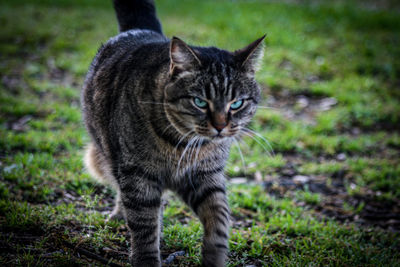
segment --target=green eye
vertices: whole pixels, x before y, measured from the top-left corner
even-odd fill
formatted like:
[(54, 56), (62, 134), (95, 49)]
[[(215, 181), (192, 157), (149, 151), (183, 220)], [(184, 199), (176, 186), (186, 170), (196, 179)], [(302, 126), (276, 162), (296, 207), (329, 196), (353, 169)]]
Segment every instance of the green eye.
[(234, 102), (233, 102), (230, 107), (230, 109), (234, 110), (238, 109), (242, 106), (243, 102), (243, 100), (239, 100)]
[(194, 100), (195, 105), (200, 108), (204, 108), (207, 107), (207, 102), (197, 97), (195, 97)]

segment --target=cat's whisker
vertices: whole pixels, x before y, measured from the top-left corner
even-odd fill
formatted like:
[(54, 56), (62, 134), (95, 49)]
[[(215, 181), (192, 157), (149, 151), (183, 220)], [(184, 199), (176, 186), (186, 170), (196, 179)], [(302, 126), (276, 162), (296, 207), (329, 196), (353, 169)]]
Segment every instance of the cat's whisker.
[(197, 164), (197, 161), (201, 148), (204, 142), (204, 140), (205, 139), (201, 138), (197, 149), (196, 156), (195, 160), (197, 160), (195, 161)]
[[(195, 156), (195, 159), (191, 162), (193, 162), (193, 165), (191, 169), (192, 170), (189, 175), (189, 181), (191, 185), (191, 186), (195, 193), (197, 193), (196, 188), (195, 188), (193, 183), (192, 180), (193, 171), (195, 170), (197, 165), (196, 158)], [(197, 139), (195, 143), (194, 142), (192, 151), (194, 152), (194, 150), (195, 150), (202, 139), (199, 137), (197, 137)], [(190, 157), (187, 158), (190, 160), (191, 156), (190, 154)]]
[(275, 110), (279, 110), (279, 109), (275, 107), (263, 106), (257, 106), (257, 108), (264, 109), (270, 109)]
[[(201, 138), (197, 136), (195, 137), (196, 139), (194, 143), (193, 141), (193, 143), (187, 157), (187, 163), (189, 166), (191, 162), (194, 167), (196, 165), (195, 158), (192, 157), (195, 156), (195, 151), (196, 153), (197, 146), (200, 141)], [(193, 171), (196, 168), (192, 168)]]
[(238, 149), (239, 154), (241, 159), (244, 171), (245, 175), (246, 173), (246, 169), (247, 169), (243, 155), (241, 150), (240, 145), (238, 141), (234, 136), (233, 138)]
[(177, 165), (176, 174), (177, 175), (179, 174), (180, 168), (181, 163), (185, 155), (188, 150), (197, 139), (199, 137), (194, 136), (194, 137), (190, 139), (188, 143), (186, 144), (185, 148), (182, 153)]
[(271, 157), (274, 155), (272, 154), (271, 153), (264, 144), (253, 135), (249, 132), (243, 131), (243, 133), (247, 136), (251, 138), (255, 141), (265, 150), (267, 154)]
[[(202, 139), (204, 138), (198, 138), (199, 142), (198, 140), (197, 144), (195, 148), (196, 150), (195, 156), (193, 162), (193, 166), (192, 170), (198, 169), (197, 168), (198, 166), (197, 161), (199, 154), (200, 151), (204, 140)], [(191, 177), (193, 175), (190, 175), (189, 178), (189, 180), (194, 191), (196, 192), (196, 190), (192, 182)]]
[(192, 156), (196, 147), (198, 140), (199, 142), (199, 137), (195, 136), (194, 139), (195, 139), (193, 143), (190, 147), (187, 154), (186, 160), (186, 164), (189, 165), (190, 165), (191, 161), (193, 162), (192, 160)]
[(275, 156), (275, 154), (271, 145), (269, 141), (259, 133), (253, 130), (248, 128), (244, 128), (245, 131), (248, 131), (252, 133), (253, 134), (254, 134), (264, 141), (268, 146), (270, 149), (273, 156)]
[(180, 138), (178, 142), (173, 151), (175, 155), (176, 155), (178, 147), (184, 139), (192, 133), (195, 131), (192, 130), (188, 132), (182, 136)]
[[(183, 152), (182, 154), (180, 160), (184, 165), (185, 167), (190, 166), (190, 156), (191, 154), (193, 149), (193, 145), (195, 144), (197, 140), (197, 136), (194, 136), (188, 143), (186, 154), (185, 156)], [(182, 151), (184, 152), (186, 151)], [(185, 148), (186, 150), (186, 147)], [(179, 165), (179, 162), (178, 163)]]
[(166, 127), (165, 128), (162, 132), (161, 134), (162, 136), (165, 132), (166, 133), (167, 130), (171, 127), (173, 127), (173, 125), (171, 124)]
[(197, 167), (197, 161), (199, 154), (200, 151), (203, 143), (204, 141), (204, 139), (203, 138), (199, 138), (199, 142), (197, 143), (195, 156), (193, 162), (194, 166)]

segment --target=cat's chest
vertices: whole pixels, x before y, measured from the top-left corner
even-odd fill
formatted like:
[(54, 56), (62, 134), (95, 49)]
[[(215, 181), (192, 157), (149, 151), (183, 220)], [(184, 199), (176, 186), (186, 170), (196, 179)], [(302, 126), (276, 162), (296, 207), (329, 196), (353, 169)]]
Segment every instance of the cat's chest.
[(165, 163), (167, 167), (171, 173), (178, 177), (183, 175), (188, 172), (194, 173), (200, 171), (206, 171), (209, 169), (214, 169), (223, 165), (225, 165), (225, 162), (229, 154), (229, 145), (213, 144), (208, 144), (201, 146), (186, 146), (171, 152), (172, 151), (166, 151), (165, 155)]

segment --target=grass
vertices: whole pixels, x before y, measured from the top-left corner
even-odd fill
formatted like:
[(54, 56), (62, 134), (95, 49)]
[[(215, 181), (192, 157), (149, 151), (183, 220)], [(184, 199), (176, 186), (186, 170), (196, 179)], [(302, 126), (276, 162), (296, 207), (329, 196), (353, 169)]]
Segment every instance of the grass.
[[(232, 210), (232, 225), (228, 266), (350, 266), (400, 266), (398, 212), (400, 205), (400, 96), (398, 88), (400, 73), (400, 20), (397, 12), (379, 5), (375, 10), (358, 1), (311, 1), (301, 4), (272, 1), (169, 1), (157, 1), (157, 8), (166, 36), (176, 35), (193, 44), (214, 45), (234, 51), (267, 32), (265, 58), (257, 77), (263, 88), (263, 102), (250, 127), (260, 134), (253, 139), (245, 138), (238, 147), (233, 147), (226, 171), (229, 177), (242, 176), (254, 181), (245, 185), (230, 184), (229, 199)], [(0, 20), (3, 26), (0, 34), (0, 262), (8, 266), (26, 266), (107, 265), (107, 260), (128, 267), (129, 235), (123, 222), (105, 221), (112, 207), (113, 192), (89, 177), (82, 165), (82, 150), (88, 139), (82, 123), (79, 102), (80, 88), (89, 65), (100, 44), (117, 33), (117, 26), (110, 1), (84, 1), (17, 0), (0, 2)], [(164, 218), (163, 258), (182, 249), (186, 254), (175, 259), (170, 266), (189, 266), (200, 264), (202, 227), (192, 212), (173, 196), (169, 196)], [(85, 251), (101, 256), (106, 262), (97, 261)]]

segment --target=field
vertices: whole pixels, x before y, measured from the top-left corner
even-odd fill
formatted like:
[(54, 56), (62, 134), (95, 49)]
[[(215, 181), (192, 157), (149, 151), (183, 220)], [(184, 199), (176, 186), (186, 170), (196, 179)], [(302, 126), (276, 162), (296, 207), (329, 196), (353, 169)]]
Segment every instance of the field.
[[(229, 200), (232, 211), (229, 266), (400, 266), (400, 5), (393, 1), (233, 1), (157, 0), (157, 9), (167, 37), (177, 36), (191, 44), (221, 47), (232, 51), (242, 47), (266, 33), (265, 56), (257, 78), (263, 89), (263, 100), (250, 127), (257, 133), (233, 147), (226, 171), (229, 182)], [(81, 121), (79, 95), (87, 69), (100, 44), (119, 31), (110, 1), (50, 0), (2, 0), (0, 4), (0, 217), (0, 263), (6, 266), (128, 266), (129, 234), (123, 222), (105, 220), (112, 209), (114, 191), (92, 179), (83, 167), (82, 156), (88, 137)], [(164, 216), (164, 233), (161, 246), (164, 266), (198, 266), (200, 262), (202, 228), (197, 218), (176, 196), (168, 193)]]

